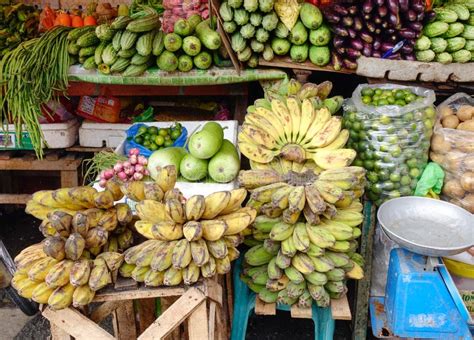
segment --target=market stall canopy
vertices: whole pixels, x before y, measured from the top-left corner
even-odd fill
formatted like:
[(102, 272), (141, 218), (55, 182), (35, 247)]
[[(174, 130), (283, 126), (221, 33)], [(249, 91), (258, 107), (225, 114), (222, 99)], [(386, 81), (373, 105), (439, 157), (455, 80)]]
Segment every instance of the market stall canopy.
[(125, 85), (141, 85), (164, 86), (188, 86), (211, 85), (217, 85), (248, 82), (264, 80), (274, 80), (283, 79), (287, 76), (285, 72), (281, 70), (271, 69), (262, 69), (242, 70), (240, 76), (234, 68), (223, 68), (213, 67), (207, 70), (194, 70), (185, 73), (179, 72), (175, 72), (171, 73), (159, 70), (158, 68), (149, 69), (143, 76), (133, 77), (124, 77), (121, 75), (104, 75), (95, 70), (86, 70), (80, 66), (70, 66), (69, 77), (69, 81), (79, 81), (100, 84)]

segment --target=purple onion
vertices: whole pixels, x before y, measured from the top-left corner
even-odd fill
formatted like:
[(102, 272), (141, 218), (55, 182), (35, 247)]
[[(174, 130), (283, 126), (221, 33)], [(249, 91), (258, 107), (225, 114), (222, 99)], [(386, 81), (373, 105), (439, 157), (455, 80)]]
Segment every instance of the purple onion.
[(342, 47), (345, 43), (345, 42), (344, 38), (339, 36), (335, 36), (333, 39), (333, 45), (336, 47)]
[(367, 57), (370, 57), (372, 54), (372, 49), (371, 45), (367, 45), (369, 44), (365, 45), (364, 46), (364, 47), (362, 51), (362, 54)]
[(354, 20), (353, 29), (357, 31), (358, 31), (362, 30), (363, 26), (362, 20), (359, 17), (355, 17)]
[(395, 44), (394, 43), (384, 42), (383, 42), (381, 46), (381, 50), (384, 52), (386, 52), (391, 49), (394, 48)]
[(410, 9), (409, 11), (408, 11), (404, 14), (406, 18), (408, 21), (412, 21), (412, 22), (417, 20), (417, 16), (416, 12)]
[(363, 12), (367, 14), (371, 13), (373, 9), (373, 5), (372, 0), (366, 0), (362, 6), (362, 8)]
[(358, 9), (357, 6), (353, 5), (354, 6), (351, 6), (347, 9), (350, 15), (354, 16), (358, 13)]
[(382, 55), (379, 51), (375, 51), (372, 53), (372, 57), (377, 58), (381, 58), (382, 56)]
[(414, 31), (418, 32), (422, 31), (423, 28), (423, 24), (420, 22), (413, 22), (409, 24), (410, 29), (414, 30)]
[(343, 60), (343, 64), (345, 68), (353, 70), (357, 69), (357, 63), (351, 60), (346, 58), (346, 59)]
[(383, 18), (384, 17), (388, 14), (388, 10), (387, 7), (383, 6), (382, 6), (378, 8), (378, 15)]
[(399, 11), (399, 5), (398, 0), (387, 0), (387, 4), (390, 12), (394, 14), (398, 15)]
[(373, 49), (375, 50), (379, 50), (381, 47), (381, 43), (380, 38), (376, 38), (373, 43)]
[(414, 49), (413, 46), (408, 45), (404, 45), (401, 49), (402, 53), (407, 54), (408, 54), (412, 53)]
[(351, 48), (347, 48), (346, 51), (348, 57), (352, 59), (356, 59), (360, 57), (361, 56), (361, 52), (358, 50)]
[(342, 27), (338, 26), (334, 27), (333, 26), (333, 30), (336, 36), (337, 35), (343, 37), (347, 37), (349, 35), (346, 29)]
[(349, 16), (344, 16), (342, 20), (342, 24), (346, 27), (350, 27), (352, 26), (354, 22), (353, 18)]
[(357, 37), (357, 33), (356, 31), (352, 29), (348, 29), (348, 33), (350, 38), (353, 39), (355, 39)]
[(372, 43), (373, 42), (373, 38), (369, 33), (365, 32), (361, 32), (360, 35), (361, 39), (366, 42), (368, 43)]

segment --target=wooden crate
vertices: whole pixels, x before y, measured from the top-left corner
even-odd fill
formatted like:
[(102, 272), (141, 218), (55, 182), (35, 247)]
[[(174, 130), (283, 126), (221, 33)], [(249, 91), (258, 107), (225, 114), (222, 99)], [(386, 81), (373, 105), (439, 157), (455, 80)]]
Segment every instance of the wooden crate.
[[(70, 187), (77, 186), (79, 181), (79, 172), (83, 157), (74, 153), (67, 153), (61, 149), (57, 151), (47, 151), (41, 160), (36, 158), (34, 152), (30, 151), (4, 151), (0, 152), (0, 171), (3, 172), (2, 177), (2, 183), (6, 186), (11, 183), (16, 171), (31, 171), (50, 172), (54, 171), (60, 173), (61, 187)], [(0, 193), (0, 204), (25, 204), (30, 198), (30, 194), (22, 194)]]
[(339, 70), (335, 70), (332, 66), (328, 65), (323, 67), (318, 66), (314, 64), (309, 60), (305, 62), (301, 63), (296, 62), (292, 61), (290, 57), (284, 56), (278, 57), (278, 56), (271, 60), (272, 61), (267, 61), (262, 58), (259, 59), (259, 65), (262, 66), (272, 67), (279, 68), (286, 68), (296, 70), (306, 70), (316, 72), (325, 72), (347, 74), (354, 74), (355, 72), (354, 70), (344, 69)]
[[(352, 317), (348, 301), (347, 296), (345, 296), (339, 299), (331, 299), (331, 306), (330, 304), (332, 318), (335, 320), (351, 320)], [(276, 315), (276, 303), (266, 303), (261, 300), (257, 296), (255, 302), (255, 314), (260, 315)], [(290, 314), (292, 318), (297, 318), (312, 319), (312, 308), (302, 308), (295, 304), (291, 306)]]
[[(77, 340), (134, 339), (146, 340), (151, 339), (162, 339), (177, 340), (182, 337), (181, 328), (185, 328), (189, 340), (227, 339), (229, 332), (229, 318), (226, 314), (226, 293), (221, 284), (226, 281), (221, 277), (219, 282), (215, 279), (204, 279), (195, 285), (189, 287), (185, 286), (154, 288), (140, 287), (131, 279), (119, 279), (113, 288), (107, 288), (101, 291), (95, 296), (94, 301), (102, 304), (90, 313), (86, 310), (82, 311), (71, 307), (63, 310), (55, 311), (47, 307), (43, 309), (42, 315), (50, 321), (51, 325), (52, 340), (68, 340), (72, 337)], [(115, 337), (100, 327), (98, 323), (112, 314)], [(162, 304), (162, 313), (156, 320), (154, 316), (154, 303), (156, 298), (161, 298)]]

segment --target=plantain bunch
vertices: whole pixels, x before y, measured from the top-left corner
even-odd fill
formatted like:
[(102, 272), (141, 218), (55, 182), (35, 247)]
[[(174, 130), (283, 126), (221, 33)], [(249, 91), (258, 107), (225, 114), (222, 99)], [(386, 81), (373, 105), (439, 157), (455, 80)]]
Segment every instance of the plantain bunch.
[(289, 170), (303, 172), (310, 169), (319, 172), (323, 170), (349, 166), (356, 156), (355, 150), (343, 148), (349, 139), (349, 131), (342, 128), (341, 117), (333, 116), (340, 108), (342, 104), (342, 96), (326, 98), (333, 87), (329, 81), (319, 84), (307, 83), (302, 85), (292, 79), (282, 95), (276, 94), (270, 95), (266, 94), (266, 98), (256, 100), (254, 104), (247, 109), (247, 115), (238, 136), (238, 143), (240, 151), (249, 159), (252, 169), (273, 169), (282, 173)]
[(242, 232), (253, 222), (257, 214), (256, 210), (250, 207), (241, 207), (247, 195), (247, 189), (240, 188), (236, 190), (216, 192), (205, 197), (201, 195), (192, 196), (185, 201), (182, 196), (176, 188), (164, 194), (162, 201), (146, 199), (139, 202), (136, 206), (137, 213), (140, 219), (135, 224), (135, 230), (149, 240), (125, 251), (125, 261), (119, 271), (122, 276), (131, 277), (138, 282), (143, 282), (148, 286), (174, 286), (182, 283), (190, 285), (196, 282), (202, 277), (209, 278), (217, 274), (224, 274), (230, 271), (230, 262), (240, 257), (237, 246), (243, 242)]
[(78, 260), (63, 259), (59, 260), (49, 256), (43, 251), (44, 244), (38, 243), (23, 250), (14, 260), (17, 270), (14, 275), (11, 284), (21, 296), (41, 304), (48, 304), (50, 308), (57, 310), (66, 308), (72, 305), (76, 307), (85, 306), (92, 302), (95, 292), (112, 282), (112, 273), (118, 270), (123, 260), (123, 255), (117, 252), (103, 252), (92, 260), (89, 252), (85, 251)]

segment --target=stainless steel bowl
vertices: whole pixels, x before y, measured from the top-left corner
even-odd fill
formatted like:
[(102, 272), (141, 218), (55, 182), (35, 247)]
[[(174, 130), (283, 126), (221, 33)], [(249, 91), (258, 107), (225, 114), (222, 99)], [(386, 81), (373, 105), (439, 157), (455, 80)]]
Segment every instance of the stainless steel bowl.
[(458, 254), (474, 246), (474, 215), (458, 206), (444, 201), (427, 198), (410, 196), (393, 199), (382, 204), (377, 213), (378, 221), (388, 236), (402, 247), (415, 253), (428, 256), (445, 256)]

